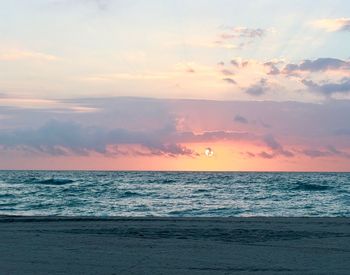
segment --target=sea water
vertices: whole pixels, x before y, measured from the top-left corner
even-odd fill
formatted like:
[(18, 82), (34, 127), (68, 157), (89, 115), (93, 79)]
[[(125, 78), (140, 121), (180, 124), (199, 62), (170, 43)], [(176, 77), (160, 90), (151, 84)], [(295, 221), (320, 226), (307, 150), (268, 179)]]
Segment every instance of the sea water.
[(267, 173), (245, 172), (127, 172), (75, 171), (0, 171), (0, 215), (52, 215), (75, 216), (155, 216), (196, 217), (263, 216), (345, 216), (350, 217), (350, 173)]

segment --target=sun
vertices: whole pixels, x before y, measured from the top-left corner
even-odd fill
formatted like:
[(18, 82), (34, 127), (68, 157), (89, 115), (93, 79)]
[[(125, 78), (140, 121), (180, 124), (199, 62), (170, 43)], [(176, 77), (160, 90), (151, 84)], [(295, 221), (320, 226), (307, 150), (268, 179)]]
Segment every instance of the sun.
[(214, 151), (209, 147), (207, 148), (206, 148), (204, 152), (207, 157), (212, 157), (214, 155)]

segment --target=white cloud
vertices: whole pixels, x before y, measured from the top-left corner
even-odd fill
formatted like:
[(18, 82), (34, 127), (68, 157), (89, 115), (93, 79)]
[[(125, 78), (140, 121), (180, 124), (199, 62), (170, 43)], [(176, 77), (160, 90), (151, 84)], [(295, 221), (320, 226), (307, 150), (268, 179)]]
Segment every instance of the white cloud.
[(50, 61), (55, 61), (59, 59), (58, 57), (53, 55), (44, 53), (26, 50), (12, 49), (8, 49), (10, 50), (0, 50), (0, 60), (5, 61), (29, 60)]
[(312, 25), (318, 28), (324, 29), (325, 30), (329, 32), (342, 31), (350, 31), (350, 18), (338, 18), (334, 19), (325, 19), (317, 20), (312, 22)]

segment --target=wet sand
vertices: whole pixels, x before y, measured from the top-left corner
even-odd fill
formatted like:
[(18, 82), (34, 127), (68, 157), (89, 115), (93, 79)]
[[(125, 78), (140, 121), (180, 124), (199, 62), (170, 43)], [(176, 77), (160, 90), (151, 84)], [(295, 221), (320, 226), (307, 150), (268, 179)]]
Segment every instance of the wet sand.
[(69, 218), (47, 217), (0, 217), (0, 274), (233, 274), (349, 274), (350, 266), (350, 218)]

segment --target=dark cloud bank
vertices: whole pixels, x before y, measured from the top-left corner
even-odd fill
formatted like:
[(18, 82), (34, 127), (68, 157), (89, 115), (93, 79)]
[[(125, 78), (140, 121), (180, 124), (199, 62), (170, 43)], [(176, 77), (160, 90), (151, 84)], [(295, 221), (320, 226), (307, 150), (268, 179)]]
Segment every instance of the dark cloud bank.
[[(0, 148), (6, 150), (29, 151), (33, 153), (53, 155), (88, 155), (92, 152), (113, 157), (120, 155), (161, 155), (171, 157), (181, 156), (196, 157), (200, 154), (182, 144), (205, 143), (220, 141), (243, 141), (261, 146), (260, 153), (248, 152), (249, 157), (258, 157), (268, 159), (279, 157), (291, 158), (301, 155), (312, 158), (321, 157), (349, 157), (345, 150), (350, 147), (350, 128), (348, 120), (350, 116), (350, 101), (337, 101), (331, 100), (321, 104), (289, 102), (228, 102), (197, 100), (176, 100), (137, 98), (72, 99), (68, 102), (96, 108), (97, 112), (80, 113), (46, 110), (0, 107), (0, 115), (7, 115), (2, 120), (0, 131)], [(295, 140), (302, 140), (302, 149), (294, 149), (294, 144), (285, 144), (285, 137)], [(126, 145), (137, 145), (137, 149), (124, 150)], [(191, 130), (198, 127), (203, 130), (199, 133)], [(266, 123), (273, 126), (265, 127)]]

